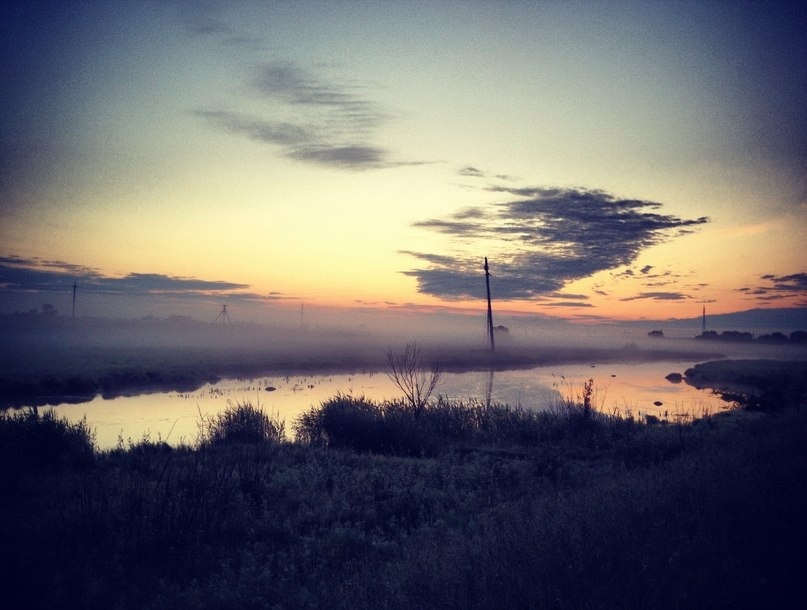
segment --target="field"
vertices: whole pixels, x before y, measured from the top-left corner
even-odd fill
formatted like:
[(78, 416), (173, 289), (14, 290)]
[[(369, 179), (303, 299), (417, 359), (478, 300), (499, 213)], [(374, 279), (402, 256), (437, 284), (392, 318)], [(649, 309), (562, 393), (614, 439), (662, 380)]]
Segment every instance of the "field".
[(472, 343), (442, 338), (422, 344), (422, 363), (437, 363), (442, 370), (487, 370), (565, 362), (640, 362), (648, 360), (710, 360), (686, 372), (687, 383), (720, 389), (736, 408), (704, 419), (641, 420), (604, 414), (592, 409), (590, 385), (569, 389), (565, 400), (542, 413), (505, 405), (451, 401), (403, 391), (401, 400), (379, 404), (358, 396), (337, 395), (288, 422), (277, 420), (249, 404), (238, 404), (199, 424), (197, 442), (172, 448), (156, 438), (121, 439), (115, 449), (99, 451), (87, 424), (63, 422), (39, 404), (90, 396), (190, 388), (213, 378), (279, 371), (384, 370), (394, 339), (372, 340), (355, 333), (268, 332), (260, 335), (158, 321), (132, 322), (133, 328), (60, 321), (53, 328), (4, 328), (0, 396), (10, 409), (0, 414), (0, 577), (5, 599), (30, 608), (668, 608), (787, 607), (799, 589), (807, 529), (803, 514), (807, 483), (807, 418), (804, 404), (807, 367), (800, 351), (790, 347), (784, 360), (756, 348), (755, 359), (729, 360), (685, 342), (602, 344), (567, 341), (562, 346), (532, 342), (503, 343), (494, 355)]
[[(293, 422), (278, 422), (246, 403), (201, 424), (198, 444), (174, 449), (146, 437), (103, 453), (93, 449), (91, 430), (30, 409), (7, 413), (0, 421), (0, 481), (2, 488), (0, 572), (5, 596), (33, 608), (670, 608), (787, 607), (799, 592), (807, 525), (803, 517), (807, 477), (807, 419), (799, 404), (781, 405), (773, 412), (734, 411), (702, 420), (655, 424), (606, 416), (586, 408), (585, 387), (548, 413), (527, 412), (502, 405), (430, 402), (418, 409), (405, 401), (381, 404), (338, 395)], [(297, 441), (286, 441), (286, 425), (296, 428)]]

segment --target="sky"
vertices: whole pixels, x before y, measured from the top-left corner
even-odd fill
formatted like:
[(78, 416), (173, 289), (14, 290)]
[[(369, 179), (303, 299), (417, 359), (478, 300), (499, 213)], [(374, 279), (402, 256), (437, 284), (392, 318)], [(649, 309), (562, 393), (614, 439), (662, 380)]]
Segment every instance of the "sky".
[(205, 2), (173, 0), (4, 3), (0, 19), (0, 313), (51, 303), (67, 314), (75, 282), (79, 314), (116, 316), (191, 312), (213, 318), (226, 303), (231, 315), (311, 311), (484, 312), (484, 257), (488, 257), (495, 310), (583, 322), (696, 317), (704, 306), (712, 313), (807, 306), (807, 36), (807, 8), (788, 2)]

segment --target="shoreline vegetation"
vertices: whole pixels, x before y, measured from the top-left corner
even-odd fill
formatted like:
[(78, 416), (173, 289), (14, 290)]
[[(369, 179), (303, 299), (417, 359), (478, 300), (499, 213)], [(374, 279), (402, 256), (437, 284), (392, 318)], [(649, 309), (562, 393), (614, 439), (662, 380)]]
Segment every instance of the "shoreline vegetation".
[[(585, 384), (545, 413), (496, 404), (438, 400), (414, 404), (406, 400), (377, 403), (359, 397), (335, 396), (291, 422), (282, 422), (245, 402), (200, 423), (196, 443), (173, 448), (158, 439), (120, 440), (116, 449), (98, 452), (86, 423), (69, 424), (48, 410), (24, 409), (0, 415), (0, 574), (7, 599), (23, 600), (30, 608), (481, 608), (683, 608), (788, 607), (798, 598), (807, 525), (802, 515), (807, 471), (807, 413), (800, 402), (775, 404), (755, 418), (715, 416), (653, 423), (601, 413), (590, 409), (591, 385)], [(758, 408), (752, 393), (737, 394), (736, 413)], [(294, 442), (286, 438), (287, 424), (297, 432)]]

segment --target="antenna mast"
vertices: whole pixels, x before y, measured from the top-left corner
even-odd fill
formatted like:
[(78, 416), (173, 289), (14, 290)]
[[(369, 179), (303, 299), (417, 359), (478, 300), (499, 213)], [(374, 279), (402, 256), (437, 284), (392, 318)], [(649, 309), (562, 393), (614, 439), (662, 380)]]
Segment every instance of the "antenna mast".
[(214, 321), (214, 323), (221, 319), (222, 321), (222, 326), (228, 323), (232, 323), (227, 310), (227, 306), (228, 305), (224, 304), (220, 313), (219, 313)]
[(489, 277), (490, 279), (488, 260), (486, 256), (484, 259), (484, 266), (486, 282), (487, 296), (487, 328), (489, 336), (490, 348), (491, 352), (495, 351), (494, 332), (492, 313), (490, 286)]

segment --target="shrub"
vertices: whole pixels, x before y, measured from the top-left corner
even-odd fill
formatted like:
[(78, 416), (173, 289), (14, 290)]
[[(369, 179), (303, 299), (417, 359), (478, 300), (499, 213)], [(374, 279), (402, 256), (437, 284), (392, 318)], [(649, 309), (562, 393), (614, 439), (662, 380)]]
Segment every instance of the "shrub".
[(232, 404), (228, 400), (228, 405), (224, 412), (218, 414), (208, 419), (201, 417), (199, 424), (199, 435), (198, 442), (200, 446), (227, 443), (241, 443), (282, 442), (285, 438), (285, 421), (280, 421), (267, 415), (261, 408), (255, 407), (248, 402)]
[(11, 414), (0, 412), (0, 463), (4, 468), (25, 470), (52, 469), (65, 463), (78, 466), (91, 463), (95, 454), (95, 437), (83, 418), (79, 423), (70, 423), (64, 418), (57, 417), (53, 410), (49, 409), (40, 414), (36, 407)]
[(377, 404), (367, 398), (338, 395), (301, 415), (294, 424), (297, 441), (304, 444), (351, 450), (362, 453), (368, 452), (391, 455), (414, 455), (433, 454), (436, 450), (434, 434), (428, 431), (427, 426), (417, 421), (416, 413), (411, 410), (408, 403), (392, 402)]

